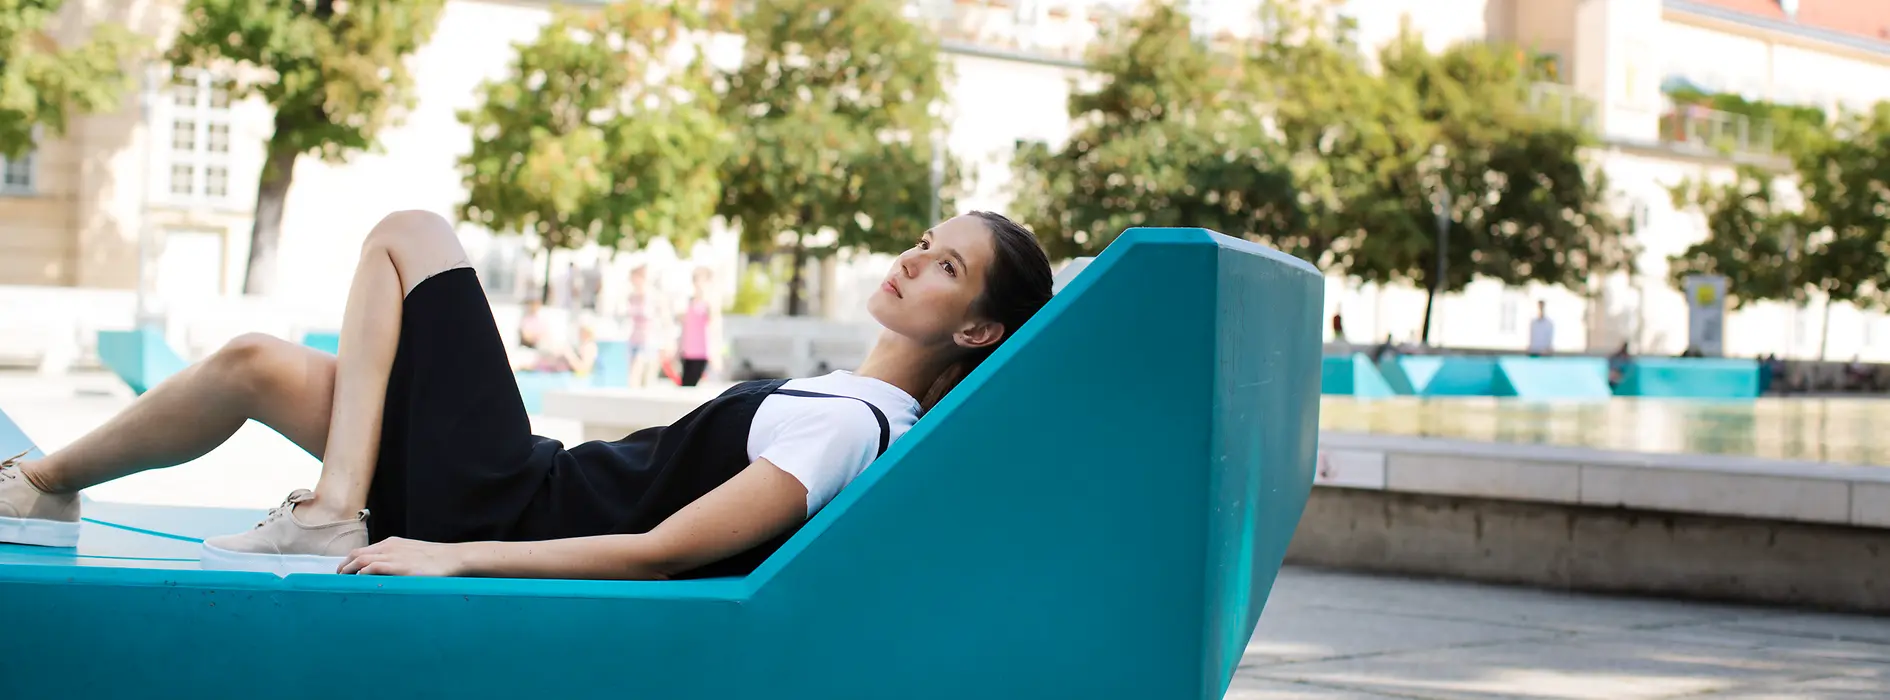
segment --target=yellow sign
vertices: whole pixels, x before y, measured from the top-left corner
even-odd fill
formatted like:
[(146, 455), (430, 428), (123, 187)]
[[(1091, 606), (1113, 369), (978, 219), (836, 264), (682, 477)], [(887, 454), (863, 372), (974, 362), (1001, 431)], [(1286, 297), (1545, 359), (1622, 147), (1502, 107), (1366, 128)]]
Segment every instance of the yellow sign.
[(1702, 284), (1695, 288), (1695, 295), (1698, 306), (1711, 306), (1716, 300), (1716, 291), (1714, 287), (1710, 285)]

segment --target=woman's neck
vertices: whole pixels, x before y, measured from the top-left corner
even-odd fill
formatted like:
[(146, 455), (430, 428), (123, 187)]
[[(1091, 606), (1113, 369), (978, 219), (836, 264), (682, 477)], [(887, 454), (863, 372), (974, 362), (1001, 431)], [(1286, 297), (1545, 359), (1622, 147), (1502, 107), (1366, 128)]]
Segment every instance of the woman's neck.
[(922, 399), (952, 360), (949, 352), (936, 347), (929, 347), (913, 343), (910, 339), (888, 331), (882, 331), (878, 339), (854, 374), (883, 381), (900, 389), (916, 399)]

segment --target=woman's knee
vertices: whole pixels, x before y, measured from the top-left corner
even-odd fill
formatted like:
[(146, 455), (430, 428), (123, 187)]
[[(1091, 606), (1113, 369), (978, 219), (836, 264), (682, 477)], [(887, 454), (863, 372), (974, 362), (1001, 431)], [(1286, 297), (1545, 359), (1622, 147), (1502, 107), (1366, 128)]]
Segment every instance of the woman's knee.
[(409, 289), (420, 280), (448, 269), (468, 265), (469, 261), (453, 227), (443, 216), (425, 210), (405, 210), (389, 214), (371, 230), (363, 246), (363, 255), (382, 255), (391, 260)]
[(230, 340), (207, 360), (207, 365), (213, 376), (230, 390), (244, 397), (265, 396), (275, 390), (277, 376), (294, 348), (288, 342), (263, 333), (246, 333)]

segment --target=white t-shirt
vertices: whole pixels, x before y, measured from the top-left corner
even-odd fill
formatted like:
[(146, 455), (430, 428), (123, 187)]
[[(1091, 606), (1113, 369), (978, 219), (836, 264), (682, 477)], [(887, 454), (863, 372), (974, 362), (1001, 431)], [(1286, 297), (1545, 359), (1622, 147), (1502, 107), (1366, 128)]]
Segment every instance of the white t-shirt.
[(804, 397), (775, 393), (763, 400), (752, 421), (747, 446), (750, 461), (763, 458), (798, 479), (807, 490), (807, 513), (811, 517), (878, 457), (880, 426), (870, 408), (853, 398), (862, 399), (878, 407), (888, 420), (889, 444), (905, 433), (919, 419), (920, 402), (887, 382), (839, 371), (824, 376), (788, 380), (782, 388), (854, 398)]
[(1538, 317), (1531, 322), (1530, 331), (1529, 351), (1539, 353), (1547, 352), (1552, 349), (1554, 329), (1553, 322), (1546, 317)]

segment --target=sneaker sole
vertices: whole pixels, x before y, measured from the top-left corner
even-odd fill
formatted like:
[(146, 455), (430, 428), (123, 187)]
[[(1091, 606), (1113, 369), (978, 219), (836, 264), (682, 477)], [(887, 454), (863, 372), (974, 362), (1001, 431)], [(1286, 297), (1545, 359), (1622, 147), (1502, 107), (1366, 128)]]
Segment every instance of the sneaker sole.
[(76, 547), (80, 538), (80, 523), (74, 522), (0, 517), (0, 543), (7, 543), (49, 547), (70, 548)]
[(219, 548), (206, 543), (201, 546), (200, 567), (204, 570), (239, 571), (274, 573), (280, 576), (295, 574), (335, 574), (345, 558), (311, 555), (281, 555), (238, 552)]

